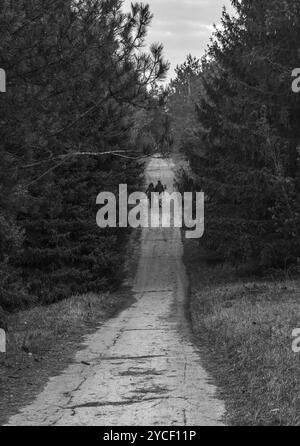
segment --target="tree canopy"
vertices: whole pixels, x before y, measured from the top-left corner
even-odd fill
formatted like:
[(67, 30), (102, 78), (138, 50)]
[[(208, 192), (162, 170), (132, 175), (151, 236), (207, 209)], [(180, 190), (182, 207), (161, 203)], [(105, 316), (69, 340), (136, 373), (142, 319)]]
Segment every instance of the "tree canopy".
[(151, 110), (156, 102), (149, 93), (156, 83), (164, 79), (169, 65), (162, 56), (163, 49), (160, 44), (152, 45), (148, 52), (145, 48), (145, 37), (153, 17), (147, 4), (133, 3), (129, 13), (123, 13), (123, 2), (119, 0), (21, 0), (17, 1), (3, 0), (0, 6), (0, 65), (7, 73), (7, 92), (0, 95), (0, 245), (1, 249), (0, 268), (0, 304), (9, 310), (31, 301), (47, 302), (66, 297), (72, 293), (94, 290), (113, 282), (117, 283), (119, 267), (122, 262), (120, 249), (126, 238), (125, 231), (103, 231), (95, 226), (96, 196), (102, 189), (114, 191), (121, 181), (134, 187), (139, 183), (142, 167), (132, 160), (144, 154), (133, 141), (132, 134), (137, 112), (142, 109)]
[(299, 64), (299, 36), (300, 4), (295, 0), (284, 2), (278, 0), (260, 1), (234, 0), (235, 15), (230, 16), (224, 8), (221, 27), (216, 29), (206, 55), (201, 62), (189, 57), (185, 64), (177, 68), (177, 77), (171, 84), (169, 107), (176, 120), (182, 120), (185, 130), (185, 135), (180, 144), (189, 160), (193, 174), (194, 188), (203, 188), (206, 193), (206, 227), (205, 246), (234, 261), (249, 261), (261, 266), (284, 267), (299, 261), (300, 253), (300, 202), (299, 129), (300, 107), (299, 96), (292, 92), (292, 72)]

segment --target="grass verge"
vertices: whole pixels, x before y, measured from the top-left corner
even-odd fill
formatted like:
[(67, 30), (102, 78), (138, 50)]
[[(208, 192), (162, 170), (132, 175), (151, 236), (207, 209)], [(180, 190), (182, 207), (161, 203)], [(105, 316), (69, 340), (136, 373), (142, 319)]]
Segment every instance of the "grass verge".
[(230, 425), (259, 426), (271, 426), (275, 425), (292, 426), (300, 426), (300, 355), (292, 351), (292, 331), (296, 328), (300, 328), (300, 280), (264, 280), (253, 277), (243, 277), (234, 269), (227, 265), (216, 265), (210, 264), (193, 241), (187, 241), (185, 247), (185, 263), (191, 279), (190, 313), (195, 337), (209, 372), (219, 387), (220, 397), (225, 400), (227, 410), (226, 421)]
[(115, 292), (83, 295), (70, 297), (69, 299), (48, 306), (36, 307), (10, 315), (8, 319), (7, 355), (0, 355), (0, 425), (5, 424), (11, 416), (16, 414), (23, 407), (30, 403), (41, 391), (46, 384), (50, 377), (59, 375), (73, 360), (77, 351), (83, 346), (84, 337), (96, 331), (102, 323), (114, 316), (134, 302), (134, 297), (132, 291), (132, 285), (138, 263), (140, 244), (140, 231), (135, 231), (131, 236), (127, 245), (128, 261), (121, 267), (127, 282)]
[(9, 326), (7, 347), (8, 355), (0, 355), (0, 425), (6, 423), (9, 417), (17, 413), (20, 408), (30, 403), (42, 389), (50, 377), (60, 374), (70, 363), (81, 346), (84, 336), (94, 332), (104, 321), (113, 316), (133, 302), (131, 290), (127, 288), (123, 288), (116, 293), (111, 293), (97, 295), (89, 294), (82, 296), (77, 296), (46, 307), (37, 307), (9, 316), (8, 325)]

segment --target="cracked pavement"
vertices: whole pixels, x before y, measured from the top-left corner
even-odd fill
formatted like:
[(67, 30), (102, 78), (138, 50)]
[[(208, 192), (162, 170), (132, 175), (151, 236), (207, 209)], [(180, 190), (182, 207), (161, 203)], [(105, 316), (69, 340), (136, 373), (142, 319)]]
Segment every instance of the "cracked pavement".
[[(184, 266), (182, 262), (183, 248), (180, 229), (169, 228), (142, 229), (139, 265), (133, 289), (136, 299), (135, 303), (115, 318), (102, 325), (94, 334), (86, 337), (85, 348), (77, 353), (75, 360), (61, 375), (50, 379), (45, 388), (31, 405), (25, 408), (17, 415), (10, 418), (8, 425), (15, 426), (76, 426), (218, 426), (222, 425), (222, 418), (224, 414), (224, 403), (216, 397), (216, 389), (202, 365), (200, 355), (192, 343), (190, 327), (185, 315), (187, 288), (188, 284)], [(174, 176), (172, 161), (154, 158), (149, 161), (146, 172), (148, 182), (155, 182), (160, 178), (170, 192), (173, 188)]]

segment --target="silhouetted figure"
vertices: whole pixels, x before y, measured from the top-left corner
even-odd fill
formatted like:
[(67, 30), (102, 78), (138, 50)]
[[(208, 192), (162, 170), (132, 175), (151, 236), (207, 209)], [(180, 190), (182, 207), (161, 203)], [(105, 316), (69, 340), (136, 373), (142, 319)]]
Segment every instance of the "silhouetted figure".
[(146, 194), (148, 198), (150, 204), (151, 206), (152, 194), (153, 192), (154, 194), (155, 190), (153, 182), (152, 184), (151, 182), (146, 191)]
[(161, 209), (162, 205), (162, 200), (161, 196), (164, 192), (165, 191), (165, 187), (162, 184), (160, 180), (159, 180), (155, 188), (155, 192), (159, 194), (160, 195), (159, 202), (159, 206)]
[(155, 188), (155, 192), (161, 194), (165, 191), (165, 187), (162, 184), (160, 180), (159, 180)]

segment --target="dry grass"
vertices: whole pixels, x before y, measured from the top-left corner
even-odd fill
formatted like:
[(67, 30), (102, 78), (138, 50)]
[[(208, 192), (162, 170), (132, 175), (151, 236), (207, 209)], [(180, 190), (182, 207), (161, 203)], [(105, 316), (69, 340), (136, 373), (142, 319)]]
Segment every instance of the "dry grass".
[(17, 414), (18, 410), (31, 402), (41, 391), (50, 377), (60, 374), (73, 360), (77, 351), (81, 348), (85, 335), (92, 333), (104, 322), (124, 309), (134, 302), (134, 297), (132, 291), (132, 285), (138, 262), (140, 245), (140, 231), (134, 231), (127, 245), (128, 261), (119, 267), (126, 277), (126, 282), (114, 293), (104, 293), (75, 296), (61, 302), (47, 306), (33, 308), (10, 316), (8, 322), (9, 327), (8, 336), (8, 352), (6, 356), (0, 355), (0, 425), (5, 423), (11, 415)]
[(8, 346), (8, 358), (18, 354), (21, 350), (38, 355), (43, 353), (53, 346), (56, 339), (60, 340), (65, 336), (69, 336), (78, 331), (79, 326), (94, 322), (96, 319), (100, 322), (106, 314), (110, 312), (114, 305), (109, 294), (95, 295), (94, 293), (81, 296), (76, 296), (64, 301), (44, 307), (36, 307), (26, 311), (23, 311), (9, 317)]
[(36, 307), (10, 316), (8, 320), (8, 332), (7, 355), (0, 355), (0, 424), (5, 423), (9, 417), (17, 412), (20, 408), (29, 403), (42, 389), (49, 378), (62, 372), (72, 360), (76, 352), (81, 346), (84, 335), (93, 332), (104, 321), (123, 309), (133, 301), (130, 289), (125, 287), (114, 294), (89, 294), (82, 296), (75, 296), (61, 302), (44, 307)]
[(292, 352), (292, 331), (300, 326), (300, 280), (269, 281), (253, 280), (247, 281), (239, 279), (235, 271), (227, 266), (209, 266), (203, 260), (190, 263), (188, 253), (186, 253), (187, 263), (192, 276), (191, 317), (198, 344), (202, 350), (209, 370), (220, 387), (222, 396), (226, 400), (229, 424), (239, 425), (276, 425), (293, 426), (300, 425), (300, 355)]

